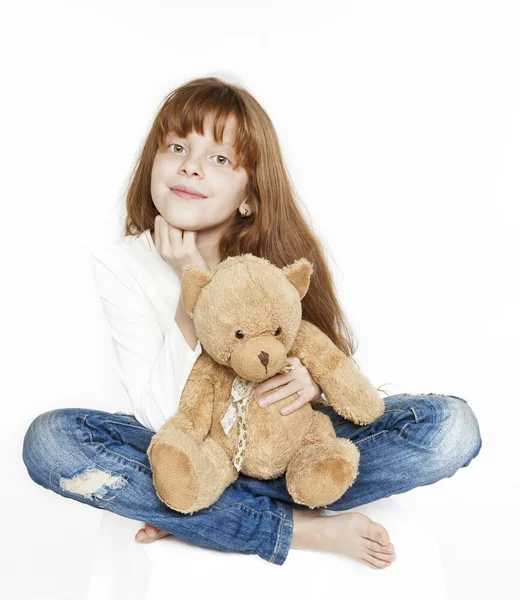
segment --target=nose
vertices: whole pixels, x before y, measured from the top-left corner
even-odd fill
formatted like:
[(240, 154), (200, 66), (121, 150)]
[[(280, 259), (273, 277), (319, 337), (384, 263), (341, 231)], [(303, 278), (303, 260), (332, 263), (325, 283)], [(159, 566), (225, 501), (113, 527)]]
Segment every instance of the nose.
[(266, 369), (267, 372), (267, 368), (269, 361), (269, 355), (267, 352), (261, 351), (258, 357), (261, 363)]
[(191, 176), (196, 175), (200, 176), (203, 174), (201, 165), (198, 159), (191, 156), (186, 158), (186, 159), (179, 170), (180, 173), (184, 173)]

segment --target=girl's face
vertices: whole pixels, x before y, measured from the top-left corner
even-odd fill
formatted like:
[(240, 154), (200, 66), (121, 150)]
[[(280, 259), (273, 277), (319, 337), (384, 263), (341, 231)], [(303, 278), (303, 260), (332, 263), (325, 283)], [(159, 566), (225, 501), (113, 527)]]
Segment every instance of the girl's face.
[[(167, 137), (165, 150), (158, 149), (153, 164), (151, 178), (151, 193), (154, 204), (165, 220), (173, 226), (184, 230), (197, 231), (224, 225), (233, 219), (238, 208), (247, 206), (245, 193), (248, 177), (243, 167), (232, 170), (236, 163), (236, 156), (233, 149), (235, 120), (231, 118), (227, 122), (223, 137), (223, 145), (217, 144), (213, 138), (211, 123), (205, 121), (204, 136), (192, 132), (184, 139), (170, 133)], [(189, 186), (206, 197), (188, 200), (177, 195), (170, 189), (176, 186)]]

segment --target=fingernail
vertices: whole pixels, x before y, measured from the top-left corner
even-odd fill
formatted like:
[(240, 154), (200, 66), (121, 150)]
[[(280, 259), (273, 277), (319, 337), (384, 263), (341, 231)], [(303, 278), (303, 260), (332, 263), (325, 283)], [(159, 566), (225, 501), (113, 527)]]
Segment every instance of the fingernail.
[(264, 407), (266, 403), (266, 401), (264, 400), (262, 400), (258, 402), (258, 404), (260, 407)]
[(141, 534), (137, 536), (136, 541), (140, 543), (141, 542), (143, 541), (145, 536)]

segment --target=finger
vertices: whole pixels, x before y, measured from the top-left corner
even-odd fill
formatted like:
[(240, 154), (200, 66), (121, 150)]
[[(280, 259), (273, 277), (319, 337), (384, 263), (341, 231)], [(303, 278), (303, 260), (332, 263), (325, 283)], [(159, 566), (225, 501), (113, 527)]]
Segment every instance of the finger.
[(281, 385), (291, 380), (281, 381), (283, 375), (274, 375), (266, 380), (256, 387), (253, 393), (253, 398), (260, 398), (261, 395), (266, 393)]
[(183, 244), (183, 230), (174, 226), (173, 226), (166, 222), (167, 230), (166, 232), (168, 241), (168, 252), (173, 255), (177, 257), (180, 255)]
[(154, 241), (156, 249), (163, 260), (167, 260), (164, 251), (164, 239), (163, 218), (160, 214), (155, 217), (154, 226)]
[(253, 399), (260, 399), (261, 396), (268, 397), (267, 394), (270, 392), (276, 391), (285, 385), (287, 385), (292, 380), (288, 378), (284, 379), (282, 375), (277, 380), (273, 377), (263, 382), (257, 387), (253, 393)]
[(185, 230), (183, 237), (183, 247), (187, 253), (193, 253), (194, 250), (196, 250), (196, 242), (195, 244), (196, 232), (194, 231), (189, 231)]
[(171, 233), (174, 228), (163, 218), (162, 221), (163, 249), (166, 256), (171, 257), (173, 253), (172, 252), (172, 233)]
[(291, 403), (290, 405), (286, 406), (280, 410), (280, 413), (285, 416), (294, 412), (309, 402), (312, 398), (307, 393), (302, 393), (295, 402)]
[(287, 373), (282, 373), (275, 375), (259, 384), (253, 393), (253, 397), (257, 398), (271, 390), (275, 388), (288, 383), (294, 379), (294, 374), (291, 372)]
[(155, 245), (158, 250), (159, 250), (160, 244), (161, 239), (160, 224), (162, 218), (160, 214), (156, 215), (156, 216), (154, 220), (154, 231)]
[(291, 357), (287, 357), (287, 361), (296, 366), (298, 366), (302, 365), (301, 360), (300, 361), (299, 357), (293, 356), (289, 356)]
[(162, 255), (165, 256), (168, 249), (167, 247), (168, 235), (168, 224), (162, 216), (158, 216), (158, 230), (159, 250)]
[(185, 255), (189, 258), (191, 263), (198, 267), (200, 269), (205, 269), (209, 270), (205, 262), (202, 258), (196, 244), (197, 231), (184, 231), (183, 240), (183, 248)]
[(259, 406), (265, 407), (278, 401), (287, 398), (301, 389), (301, 385), (296, 381), (292, 381), (274, 392), (268, 396), (266, 396), (258, 401)]

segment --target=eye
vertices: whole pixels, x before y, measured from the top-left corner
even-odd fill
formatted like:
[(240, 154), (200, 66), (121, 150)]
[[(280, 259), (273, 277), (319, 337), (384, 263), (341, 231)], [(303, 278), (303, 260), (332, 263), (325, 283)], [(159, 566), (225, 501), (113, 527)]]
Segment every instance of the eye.
[[(172, 147), (184, 148), (181, 145), (177, 144), (171, 144), (166, 148), (168, 149)], [(175, 151), (174, 152), (175, 154)]]
[(242, 339), (246, 336), (245, 335), (242, 330), (237, 330), (235, 333), (235, 337), (238, 339)]
[(226, 157), (222, 155), (217, 155), (217, 158), (222, 158), (227, 161), (229, 162), (225, 163), (218, 162), (218, 164), (227, 165), (228, 163), (231, 164), (231, 161)]
[(274, 334), (275, 336), (279, 336), (281, 332), (281, 327), (279, 327), (275, 330)]
[[(231, 164), (231, 160), (226, 157), (222, 155), (216, 155), (217, 159), (221, 158), (228, 162), (217, 162), (217, 164), (225, 166), (229, 163), (230, 164)], [(184, 149), (183, 145), (173, 143), (167, 146), (167, 150), (173, 147)], [(174, 150), (173, 153), (179, 153)]]

